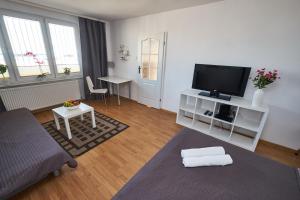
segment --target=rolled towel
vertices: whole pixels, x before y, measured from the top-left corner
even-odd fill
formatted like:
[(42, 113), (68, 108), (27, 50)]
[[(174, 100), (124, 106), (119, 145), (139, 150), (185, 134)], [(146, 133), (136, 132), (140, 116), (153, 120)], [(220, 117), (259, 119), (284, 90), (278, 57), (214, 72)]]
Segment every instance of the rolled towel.
[(195, 148), (191, 149), (187, 149), (181, 150), (181, 154), (182, 158), (193, 157), (206, 156), (221, 155), (225, 155), (225, 151), (223, 147), (219, 146), (215, 146), (215, 147)]
[(209, 156), (195, 157), (183, 158), (183, 163), (185, 167), (192, 167), (209, 166), (223, 166), (228, 165), (233, 163), (233, 161), (230, 155), (228, 154), (224, 155)]

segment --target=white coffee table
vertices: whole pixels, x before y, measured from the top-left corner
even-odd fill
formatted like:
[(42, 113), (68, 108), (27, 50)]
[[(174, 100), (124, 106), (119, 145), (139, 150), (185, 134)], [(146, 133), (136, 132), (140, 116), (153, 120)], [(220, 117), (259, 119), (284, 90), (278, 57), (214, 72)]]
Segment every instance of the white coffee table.
[(91, 113), (92, 127), (95, 128), (96, 126), (94, 111), (94, 108), (83, 103), (81, 103), (78, 109), (70, 110), (62, 106), (54, 109), (52, 109), (56, 125), (58, 131), (59, 129), (60, 131), (60, 126), (58, 118), (60, 117), (64, 119), (66, 130), (69, 139), (72, 139), (72, 137), (69, 123), (69, 119), (80, 115), (83, 122), (84, 118), (83, 120), (83, 114), (90, 112)]

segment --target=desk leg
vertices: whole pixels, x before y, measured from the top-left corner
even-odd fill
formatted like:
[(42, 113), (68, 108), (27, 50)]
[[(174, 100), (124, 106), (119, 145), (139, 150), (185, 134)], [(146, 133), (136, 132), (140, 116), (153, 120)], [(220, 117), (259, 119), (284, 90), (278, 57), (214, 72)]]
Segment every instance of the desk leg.
[(129, 87), (128, 85), (129, 89), (129, 99), (131, 99), (131, 80), (129, 83)]
[(114, 95), (114, 85), (112, 83), (108, 83), (110, 84), (111, 91), (111, 95)]
[(72, 137), (70, 127), (68, 118), (64, 118), (65, 125), (67, 134), (68, 134), (68, 138), (71, 139), (72, 139)]
[(102, 81), (100, 80), (99, 79), (100, 83), (100, 88), (102, 88)]
[(59, 122), (58, 117), (54, 112), (53, 114), (54, 118), (57, 129), (58, 130), (60, 130), (60, 126)]
[(120, 105), (120, 96), (119, 91), (120, 93), (119, 88), (119, 84), (117, 84), (117, 91), (118, 95), (117, 93), (118, 97), (118, 105)]
[(95, 119), (94, 110), (91, 111), (92, 127), (95, 128), (96, 128), (96, 124)]

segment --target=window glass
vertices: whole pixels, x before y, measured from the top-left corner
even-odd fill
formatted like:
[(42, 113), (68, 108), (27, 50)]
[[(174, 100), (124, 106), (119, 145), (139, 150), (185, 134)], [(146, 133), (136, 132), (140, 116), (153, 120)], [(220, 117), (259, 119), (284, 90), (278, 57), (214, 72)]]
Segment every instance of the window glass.
[(159, 54), (159, 40), (153, 38), (149, 38), (142, 41), (142, 53), (141, 51), (142, 69), (141, 76), (143, 79), (150, 80), (157, 80), (157, 73)]
[[(6, 64), (3, 54), (1, 47), (0, 48), (0, 65), (6, 65)], [(9, 77), (8, 69), (6, 69), (6, 72), (2, 75), (1, 73), (0, 75), (0, 79), (7, 78)]]
[(38, 21), (26, 19), (7, 16), (3, 16), (8, 35), (13, 52), (17, 67), (20, 76), (32, 76), (39, 75), (43, 73), (50, 74), (50, 69), (44, 43), (42, 31), (40, 22)]
[(69, 68), (71, 73), (78, 72), (80, 71), (80, 67), (78, 57), (76, 42), (75, 35), (75, 31), (74, 27), (49, 23), (49, 27), (51, 39), (51, 41), (53, 48), (55, 59), (56, 64), (58, 73), (64, 73), (65, 68)]

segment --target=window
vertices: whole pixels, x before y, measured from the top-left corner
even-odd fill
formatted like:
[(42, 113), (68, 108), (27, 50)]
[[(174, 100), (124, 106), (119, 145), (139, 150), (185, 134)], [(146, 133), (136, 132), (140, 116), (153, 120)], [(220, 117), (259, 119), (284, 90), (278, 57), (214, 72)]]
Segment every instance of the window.
[[(0, 64), (5, 65), (6, 65), (6, 64), (3, 53), (1, 47), (0, 50)], [(6, 72), (7, 73), (2, 74), (4, 75), (4, 78), (1, 74), (0, 76), (0, 79), (7, 78), (9, 77), (8, 68)]]
[[(69, 15), (65, 21), (58, 19), (52, 19), (45, 17), (31, 14), (19, 13), (14, 11), (4, 10), (0, 9), (0, 64), (6, 64), (8, 67), (8, 71), (3, 75), (10, 81), (5, 81), (6, 85), (19, 83), (23, 84), (44, 81), (53, 81), (57, 79), (66, 79), (79, 78), (82, 76), (81, 69), (81, 56), (79, 36), (78, 18), (74, 17), (71, 19)], [(70, 68), (67, 72), (67, 76), (62, 76), (66, 68)], [(0, 73), (0, 82), (3, 83), (3, 78)]]
[(51, 23), (49, 23), (49, 28), (51, 39), (57, 70), (58, 73), (64, 73), (64, 69), (69, 67), (72, 73), (76, 72), (80, 72), (80, 68), (76, 43), (75, 34), (75, 28), (71, 26), (60, 25)]
[(39, 21), (13, 17), (7, 16), (3, 16), (4, 21), (7, 32), (12, 49), (15, 62), (20, 76), (35, 76), (44, 73), (50, 74), (50, 68), (48, 62), (47, 54), (45, 48), (41, 25)]

